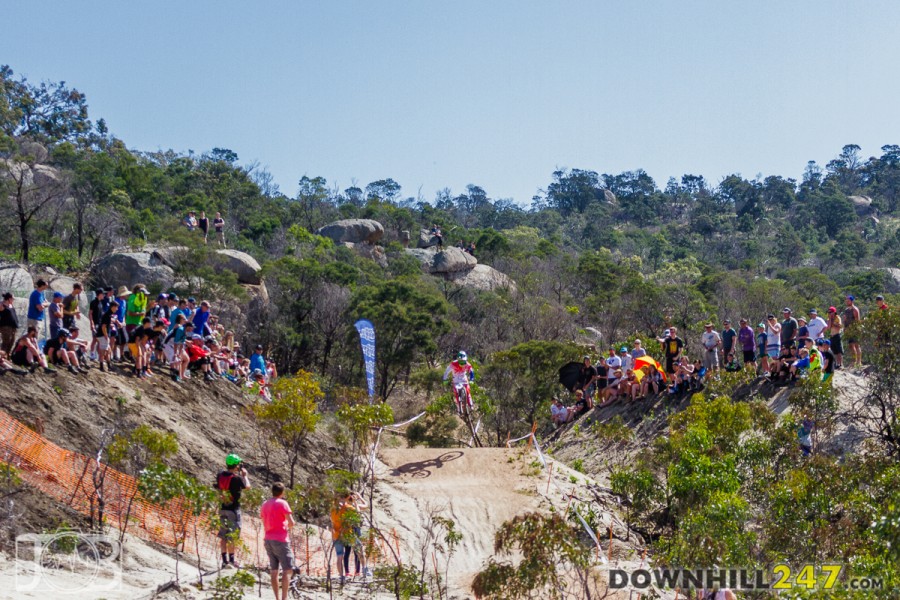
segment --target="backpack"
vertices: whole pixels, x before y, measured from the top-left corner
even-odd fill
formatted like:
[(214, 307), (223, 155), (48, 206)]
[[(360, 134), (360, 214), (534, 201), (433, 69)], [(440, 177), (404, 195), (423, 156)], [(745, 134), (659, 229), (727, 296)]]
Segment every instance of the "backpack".
[(216, 485), (217, 489), (220, 493), (220, 498), (223, 503), (233, 503), (233, 496), (230, 490), (231, 483), (234, 477), (234, 473), (226, 472), (222, 472), (217, 477)]

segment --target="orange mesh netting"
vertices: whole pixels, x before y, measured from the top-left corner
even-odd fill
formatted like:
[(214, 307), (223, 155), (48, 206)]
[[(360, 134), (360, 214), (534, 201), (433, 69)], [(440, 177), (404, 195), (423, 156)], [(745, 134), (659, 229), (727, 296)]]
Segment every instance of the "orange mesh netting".
[[(121, 531), (128, 524), (127, 533), (173, 548), (178, 540), (180, 550), (214, 560), (218, 556), (219, 542), (211, 528), (211, 515), (194, 516), (181, 499), (175, 499), (161, 506), (145, 500), (139, 494), (136, 479), (102, 464), (99, 470), (95, 459), (59, 447), (0, 410), (0, 459), (16, 467), (22, 480), (63, 504), (86, 516), (97, 515), (98, 495), (93, 482), (95, 477), (103, 473), (104, 518), (106, 524)], [(331, 543), (330, 534), (315, 528), (308, 534), (303, 527), (297, 527), (292, 537), (296, 564), (309, 575), (322, 576), (326, 575), (326, 556)], [(243, 560), (259, 567), (269, 564), (263, 546), (263, 528), (259, 518), (244, 515), (242, 521)]]

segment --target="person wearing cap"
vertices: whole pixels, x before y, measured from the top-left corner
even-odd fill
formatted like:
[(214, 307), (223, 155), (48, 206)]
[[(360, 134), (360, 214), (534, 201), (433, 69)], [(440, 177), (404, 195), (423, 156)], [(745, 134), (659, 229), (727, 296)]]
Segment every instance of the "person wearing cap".
[(53, 293), (51, 302), (47, 308), (49, 331), (49, 340), (56, 340), (59, 330), (63, 328), (63, 310), (62, 301), (64, 296), (61, 292), (57, 291)]
[(843, 360), (843, 346), (842, 342), (843, 324), (841, 317), (837, 313), (836, 307), (832, 306), (828, 310), (827, 334), (830, 345), (830, 350), (834, 356), (834, 369), (841, 369)]
[(707, 322), (704, 326), (704, 331), (701, 337), (701, 344), (704, 350), (702, 357), (702, 365), (707, 371), (707, 376), (711, 376), (713, 371), (717, 371), (719, 367), (718, 349), (722, 344), (722, 340), (718, 332), (714, 331), (714, 326), (712, 322)]
[(187, 319), (192, 322), (195, 314), (197, 310), (196, 301), (193, 297), (188, 297), (186, 306), (183, 310)]
[(177, 301), (177, 305), (175, 309), (170, 312), (170, 316), (169, 331), (174, 329), (178, 314), (179, 315), (183, 315), (185, 317), (185, 321), (189, 320), (188, 316), (189, 312), (187, 306), (187, 299), (182, 298)]
[(827, 327), (827, 323), (822, 317), (818, 315), (817, 309), (814, 308), (809, 310), (809, 317), (807, 325), (809, 332), (809, 337), (814, 340), (823, 337), (823, 333)]
[(257, 369), (264, 373), (266, 372), (266, 362), (263, 353), (263, 347), (261, 344), (257, 344), (253, 353), (250, 357), (250, 368), (251, 372)]
[(12, 292), (5, 292), (0, 303), (0, 348), (7, 356), (11, 355), (16, 335), (19, 325), (18, 319), (14, 305), (14, 298)]
[(734, 343), (737, 336), (737, 332), (732, 327), (731, 321), (728, 319), (723, 320), (723, 329), (720, 335), (722, 342), (722, 348), (723, 356), (726, 356), (734, 351)]
[(189, 358), (184, 349), (184, 343), (186, 336), (186, 331), (184, 326), (185, 318), (183, 314), (177, 314), (173, 322), (170, 326), (171, 328), (165, 336), (163, 342), (163, 353), (172, 371), (172, 375), (173, 379), (176, 383), (181, 381), (185, 376)]
[(74, 325), (79, 312), (79, 295), (83, 292), (82, 284), (75, 282), (73, 286), (72, 292), (64, 297), (62, 301), (63, 315), (63, 327), (68, 328)]
[(243, 490), (251, 488), (251, 484), (242, 460), (238, 455), (231, 453), (226, 458), (225, 470), (217, 473), (215, 487), (220, 493), (221, 502), (219, 514), (221, 525), (218, 535), (220, 539), (220, 547), (222, 556), (223, 568), (236, 568), (235, 557), (235, 540), (240, 539), (241, 521), (241, 497)]
[(124, 284), (117, 290), (118, 306), (118, 310), (114, 330), (115, 335), (110, 340), (113, 359), (121, 360), (123, 352), (128, 340), (126, 332), (126, 310), (128, 301), (132, 294)]
[(739, 329), (737, 339), (742, 351), (743, 362), (745, 369), (750, 364), (755, 370), (756, 366), (756, 352), (755, 354), (756, 344), (755, 335), (746, 318), (739, 319)]
[(170, 310), (168, 300), (168, 294), (164, 293), (160, 293), (157, 298), (156, 304), (150, 312), (150, 316), (155, 324), (156, 321), (165, 321), (167, 324), (169, 320)]
[(784, 319), (781, 324), (780, 341), (782, 347), (792, 348), (795, 347), (798, 328), (798, 321), (792, 317), (792, 309), (785, 307), (782, 312)]
[(192, 370), (199, 370), (204, 373), (204, 380), (209, 382), (216, 379), (210, 370), (210, 352), (203, 345), (202, 336), (194, 334), (186, 338), (185, 345), (185, 350), (189, 358), (188, 368)]
[(847, 295), (845, 301), (846, 305), (843, 312), (843, 322), (845, 330), (847, 333), (847, 341), (853, 357), (854, 364), (854, 368), (861, 368), (862, 364), (862, 354), (857, 332), (855, 327), (860, 321), (860, 313), (859, 309), (855, 304), (855, 297), (852, 295)]
[(47, 340), (44, 346), (44, 353), (47, 357), (47, 364), (52, 365), (61, 364), (66, 366), (69, 371), (74, 374), (78, 374), (78, 361), (74, 351), (69, 351), (67, 344), (69, 336), (69, 330), (65, 328), (60, 328), (57, 332), (56, 336)]
[(822, 382), (829, 381), (832, 377), (836, 366), (836, 356), (831, 348), (831, 340), (821, 338), (815, 341), (821, 358), (822, 370)]
[(212, 331), (209, 326), (208, 323), (210, 316), (210, 305), (208, 301), (205, 300), (200, 303), (200, 307), (194, 314), (193, 318), (191, 319), (194, 325), (195, 332), (200, 335), (205, 337), (211, 335)]
[(98, 360), (99, 356), (97, 350), (99, 337), (98, 332), (100, 321), (105, 311), (104, 306), (104, 301), (106, 297), (106, 290), (102, 288), (98, 288), (94, 292), (95, 296), (89, 304), (88, 313), (88, 319), (91, 329), (91, 342), (89, 351), (93, 360)]
[(633, 368), (633, 361), (626, 346), (622, 346), (619, 350), (619, 356), (621, 363), (621, 367), (626, 374), (629, 369)]
[(880, 310), (887, 310), (889, 307), (886, 303), (883, 295), (877, 295), (875, 299), (876, 301), (876, 307)]
[(43, 323), (44, 313), (49, 304), (44, 297), (44, 293), (48, 286), (46, 282), (42, 279), (38, 279), (35, 284), (35, 289), (30, 293), (26, 318), (26, 327), (34, 327), (36, 331), (39, 331)]

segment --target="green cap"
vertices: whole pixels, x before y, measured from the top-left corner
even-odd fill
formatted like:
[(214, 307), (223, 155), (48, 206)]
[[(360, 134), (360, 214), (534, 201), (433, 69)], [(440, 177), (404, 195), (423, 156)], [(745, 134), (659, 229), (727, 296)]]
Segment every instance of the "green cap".
[(229, 454), (226, 458), (226, 464), (228, 467), (237, 466), (243, 462), (239, 456), (235, 454)]

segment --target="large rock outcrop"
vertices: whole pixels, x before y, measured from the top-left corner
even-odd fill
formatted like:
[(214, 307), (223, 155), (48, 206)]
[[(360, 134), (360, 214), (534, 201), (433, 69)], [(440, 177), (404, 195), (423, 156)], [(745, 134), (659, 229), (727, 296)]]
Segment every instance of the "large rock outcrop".
[(342, 243), (347, 242), (356, 244), (361, 243), (375, 244), (384, 236), (384, 227), (377, 221), (369, 219), (347, 219), (333, 222), (317, 230), (315, 234), (330, 238), (336, 243)]
[(15, 297), (20, 298), (27, 298), (34, 288), (34, 282), (29, 272), (22, 267), (16, 264), (9, 264), (5, 265), (0, 265), (0, 292), (12, 292)]
[(430, 248), (438, 245), (438, 240), (437, 236), (433, 235), (430, 229), (420, 229), (416, 247), (421, 249)]
[(93, 272), (94, 281), (98, 284), (106, 286), (119, 286), (123, 285), (130, 288), (139, 283), (150, 285), (157, 284), (164, 289), (171, 288), (175, 281), (174, 271), (159, 258), (148, 252), (122, 252), (111, 254), (100, 261)]
[(219, 260), (218, 261), (219, 268), (223, 270), (230, 270), (236, 273), (238, 282), (242, 284), (259, 285), (263, 282), (260, 276), (261, 267), (255, 258), (246, 253), (230, 249), (221, 249), (216, 251)]
[(868, 216), (875, 212), (875, 210), (872, 205), (873, 199), (867, 196), (849, 196), (848, 199), (851, 203), (858, 216), (863, 217)]
[(445, 274), (446, 279), (459, 285), (483, 291), (495, 291), (501, 289), (508, 289), (514, 292), (516, 291), (516, 285), (507, 275), (487, 265), (482, 264), (478, 264), (469, 270), (453, 272)]

